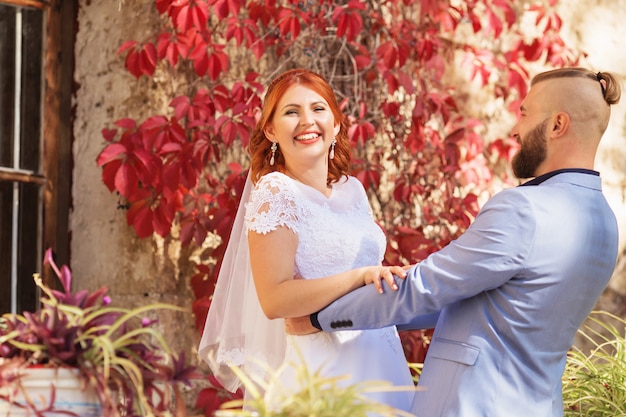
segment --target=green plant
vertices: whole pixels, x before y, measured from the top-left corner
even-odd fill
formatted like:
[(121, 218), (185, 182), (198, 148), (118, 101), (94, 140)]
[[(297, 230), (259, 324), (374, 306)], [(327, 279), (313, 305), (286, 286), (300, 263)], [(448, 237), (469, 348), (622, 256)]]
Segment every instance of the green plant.
[[(91, 293), (84, 290), (75, 293), (71, 292), (71, 271), (64, 265), (59, 269), (54, 262), (51, 251), (47, 250), (44, 263), (52, 267), (63, 286), (64, 291), (56, 291), (45, 286), (39, 276), (35, 275), (36, 284), (42, 291), (42, 306), (37, 311), (18, 314), (4, 314), (0, 319), (0, 401), (12, 401), (9, 393), (25, 389), (20, 382), (26, 368), (34, 366), (77, 368), (86, 386), (93, 388), (99, 399), (104, 417), (122, 416), (163, 416), (172, 415), (177, 403), (172, 398), (179, 398), (178, 384), (190, 384), (190, 379), (196, 377), (194, 367), (185, 367), (185, 354), (173, 355), (167, 343), (154, 326), (157, 321), (143, 317), (158, 309), (182, 310), (176, 306), (160, 303), (151, 304), (132, 309), (112, 306), (105, 287)], [(20, 406), (41, 415), (34, 402), (27, 401)]]
[[(233, 368), (245, 387), (248, 397), (246, 401), (246, 410), (242, 410), (243, 400), (228, 401), (222, 405), (222, 410), (227, 409), (230, 416), (251, 417), (367, 417), (373, 415), (381, 417), (414, 417), (411, 414), (368, 398), (365, 394), (369, 392), (398, 391), (415, 390), (415, 386), (400, 387), (392, 386), (388, 381), (364, 381), (354, 384), (341, 384), (345, 377), (337, 376), (323, 376), (319, 370), (313, 371), (303, 364), (289, 363), (276, 370), (268, 369), (267, 366), (260, 365), (268, 376), (265, 380), (247, 375), (238, 368)], [(297, 387), (303, 387), (297, 390), (292, 387), (285, 387), (278, 378), (287, 367), (294, 367)]]
[[(575, 348), (568, 354), (567, 363), (563, 378), (563, 390), (564, 412), (565, 416), (613, 417), (626, 416), (626, 339), (624, 335), (626, 328), (626, 320), (609, 313), (601, 311), (591, 313), (590, 324), (579, 331), (586, 341), (592, 342), (593, 349), (587, 354), (579, 348)], [(612, 325), (611, 321), (619, 322), (620, 329)]]

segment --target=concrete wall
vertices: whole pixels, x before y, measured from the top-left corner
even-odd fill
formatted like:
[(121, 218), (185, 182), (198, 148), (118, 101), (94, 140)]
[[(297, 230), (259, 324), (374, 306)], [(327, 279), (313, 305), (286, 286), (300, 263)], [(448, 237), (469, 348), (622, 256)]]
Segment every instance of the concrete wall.
[[(177, 259), (188, 259), (188, 254), (182, 252), (178, 245), (159, 239), (138, 239), (131, 227), (126, 224), (126, 211), (118, 209), (118, 196), (110, 193), (101, 180), (102, 171), (96, 164), (97, 155), (106, 144), (100, 131), (122, 117), (132, 117), (141, 122), (149, 114), (164, 113), (170, 97), (160, 94), (153, 81), (144, 78), (137, 80), (123, 69), (123, 58), (116, 53), (124, 41), (133, 39), (142, 42), (148, 39), (159, 19), (152, 0), (135, 0), (122, 2), (107, 0), (81, 0), (78, 15), (75, 80), (78, 86), (75, 99), (76, 117), (74, 124), (74, 143), (73, 208), (70, 221), (72, 237), (71, 250), (71, 265), (77, 286), (94, 289), (104, 285), (108, 286), (114, 303), (132, 306), (162, 301), (188, 307), (193, 299), (188, 283), (193, 272), (185, 262), (181, 267)], [(172, 346), (179, 350), (195, 344), (192, 314), (164, 314), (161, 320), (165, 335), (171, 335)]]

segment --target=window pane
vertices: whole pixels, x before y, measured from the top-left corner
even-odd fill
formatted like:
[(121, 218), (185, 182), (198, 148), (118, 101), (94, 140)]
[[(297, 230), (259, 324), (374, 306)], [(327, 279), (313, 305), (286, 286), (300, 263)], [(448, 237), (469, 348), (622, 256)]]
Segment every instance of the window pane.
[[(42, 174), (42, 148), (43, 34), (44, 10), (0, 4), (0, 96), (0, 164), (6, 177), (0, 181), (0, 312), (33, 310), (37, 303), (37, 293), (32, 274), (41, 270), (42, 198), (41, 182), (28, 181), (31, 174)], [(20, 174), (25, 182), (19, 177), (11, 174)]]
[(11, 267), (11, 243), (13, 231), (12, 225), (13, 207), (13, 184), (9, 182), (4, 182), (0, 181), (0, 263), (3, 267), (0, 268), (0, 313), (11, 311)]
[(19, 207), (17, 253), (17, 300), (16, 311), (33, 310), (36, 305), (37, 300), (36, 293), (36, 287), (33, 280), (33, 274), (41, 270), (40, 238), (41, 220), (41, 191), (38, 185), (30, 183), (22, 183), (19, 187)]
[(20, 112), (20, 168), (38, 173), (41, 171), (40, 163), (41, 143), (41, 120), (42, 46), (42, 11), (34, 9), (23, 9), (22, 14), (22, 65)]
[(0, 93), (0, 135), (0, 166), (13, 167), (13, 142), (15, 91), (15, 87), (14, 83), (15, 77), (15, 19), (16, 9), (12, 7), (0, 5)]
[[(36, 306), (37, 298), (33, 278), (33, 274), (40, 271), (41, 257), (39, 240), (41, 225), (41, 191), (39, 185), (28, 183), (23, 183), (16, 186), (17, 190), (14, 190), (14, 183), (6, 182), (0, 182), (0, 265), (4, 266), (0, 270), (0, 312), (6, 312), (11, 311), (12, 292), (13, 281), (10, 268), (15, 262), (16, 268), (16, 303), (14, 311), (33, 310)], [(13, 236), (18, 236), (15, 242)]]

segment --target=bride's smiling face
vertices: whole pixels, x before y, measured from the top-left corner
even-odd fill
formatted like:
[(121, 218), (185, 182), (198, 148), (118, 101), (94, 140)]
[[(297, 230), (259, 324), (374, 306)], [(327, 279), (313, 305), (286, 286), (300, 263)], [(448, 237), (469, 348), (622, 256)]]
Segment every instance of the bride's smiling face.
[(295, 84), (287, 89), (284, 94), (278, 102), (273, 118), (265, 130), (265, 135), (269, 140), (277, 142), (280, 151), (283, 155), (287, 165), (293, 165), (299, 161), (311, 163), (320, 160), (326, 160), (331, 143), (339, 131), (340, 125), (336, 124), (333, 114), (327, 101), (315, 91), (301, 84)]

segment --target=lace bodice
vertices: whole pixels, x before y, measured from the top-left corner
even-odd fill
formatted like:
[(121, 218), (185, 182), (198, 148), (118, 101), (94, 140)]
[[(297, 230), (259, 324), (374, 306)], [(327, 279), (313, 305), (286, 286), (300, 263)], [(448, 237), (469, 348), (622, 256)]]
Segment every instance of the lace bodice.
[(298, 238), (294, 273), (308, 279), (327, 276), (357, 267), (381, 264), (386, 246), (385, 234), (374, 221), (364, 188), (356, 178), (350, 177), (333, 184), (332, 193), (328, 198), (315, 189), (292, 179), (281, 173), (275, 172), (266, 175), (261, 178), (252, 192), (247, 206), (245, 220), (247, 229), (265, 234), (281, 226), (287, 227), (297, 234)]

